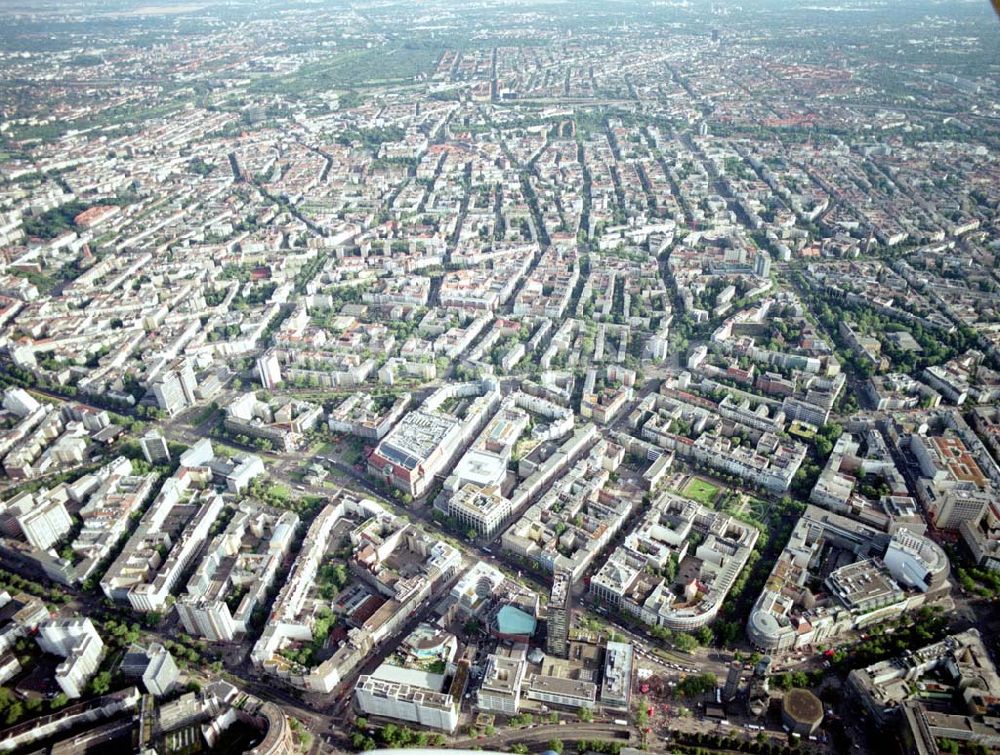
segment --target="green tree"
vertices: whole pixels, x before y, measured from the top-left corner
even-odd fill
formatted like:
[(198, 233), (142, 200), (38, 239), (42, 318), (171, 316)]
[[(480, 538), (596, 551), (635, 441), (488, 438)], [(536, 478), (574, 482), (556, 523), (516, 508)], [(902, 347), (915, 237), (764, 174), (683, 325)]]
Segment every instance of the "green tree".
[(49, 704), (50, 710), (56, 710), (68, 704), (69, 700), (65, 693), (60, 692), (53, 697)]
[(815, 444), (817, 453), (821, 458), (826, 459), (830, 454), (832, 450), (832, 443), (826, 438), (818, 435), (815, 439)]
[(550, 739), (547, 744), (548, 749), (554, 752), (558, 753), (562, 753), (564, 748), (564, 743), (559, 739)]
[(102, 671), (93, 677), (90, 684), (91, 690), (95, 695), (104, 695), (109, 691), (111, 682), (111, 674), (107, 671)]
[(399, 739), (399, 729), (395, 724), (389, 723), (384, 726), (381, 730), (381, 738), (387, 745), (394, 746), (396, 745)]
[(19, 701), (13, 701), (7, 709), (6, 715), (4, 720), (6, 724), (11, 725), (15, 724), (23, 715), (24, 712), (22, 703)]
[(691, 635), (684, 633), (675, 633), (673, 639), (674, 644), (677, 649), (683, 652), (690, 652), (694, 650), (698, 644), (696, 639)]
[(649, 711), (648, 713), (649, 706), (648, 699), (644, 698), (640, 699), (636, 719), (636, 723), (640, 728), (644, 728), (648, 725), (649, 717)]

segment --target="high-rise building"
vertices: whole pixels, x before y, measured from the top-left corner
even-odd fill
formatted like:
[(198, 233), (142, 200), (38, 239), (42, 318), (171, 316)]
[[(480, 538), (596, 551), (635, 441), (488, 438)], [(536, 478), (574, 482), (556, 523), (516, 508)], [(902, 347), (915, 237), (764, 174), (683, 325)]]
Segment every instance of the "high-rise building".
[(151, 430), (139, 440), (146, 461), (151, 464), (156, 465), (171, 461), (171, 456), (167, 442), (161, 433), (155, 430)]
[(158, 407), (172, 416), (184, 409), (187, 405), (183, 388), (179, 377), (174, 371), (167, 371), (158, 377), (152, 388)]
[(279, 360), (273, 350), (269, 350), (257, 359), (257, 367), (259, 376), (263, 387), (269, 390), (274, 389), (282, 382), (282, 378)]
[(759, 251), (755, 259), (754, 270), (756, 275), (761, 278), (766, 278), (770, 275), (771, 260), (769, 255), (763, 251)]
[(192, 596), (186, 595), (177, 600), (176, 606), (178, 614), (187, 632), (193, 635), (206, 637), (209, 641), (232, 641), (237, 633), (237, 627), (225, 602), (217, 600), (206, 600), (199, 596)]
[(563, 658), (568, 658), (569, 650), (569, 630), (572, 618), (571, 602), (572, 598), (572, 588), (571, 575), (567, 572), (561, 571), (554, 574), (553, 584), (548, 605), (547, 634), (546, 650), (548, 654)]
[(76, 618), (49, 620), (38, 624), (37, 642), (42, 651), (66, 658), (56, 669), (55, 679), (67, 697), (73, 699), (82, 695), (88, 681), (98, 668), (103, 650), (103, 643), (94, 626), (89, 618), (80, 617)]
[(2, 405), (5, 410), (9, 411), (19, 417), (24, 418), (36, 411), (40, 406), (39, 402), (35, 399), (23, 389), (19, 388), (11, 388), (3, 393)]
[(194, 371), (192, 360), (185, 358), (177, 362), (175, 367), (187, 404), (193, 404), (197, 399), (197, 378)]
[(124, 676), (141, 678), (147, 691), (157, 697), (161, 697), (170, 693), (176, 684), (179, 672), (171, 653), (162, 645), (154, 642), (145, 648), (137, 644), (133, 644), (126, 653), (119, 668)]
[(159, 408), (173, 416), (186, 407), (195, 403), (196, 399), (197, 380), (191, 360), (186, 358), (181, 358), (171, 363), (155, 380), (151, 387)]

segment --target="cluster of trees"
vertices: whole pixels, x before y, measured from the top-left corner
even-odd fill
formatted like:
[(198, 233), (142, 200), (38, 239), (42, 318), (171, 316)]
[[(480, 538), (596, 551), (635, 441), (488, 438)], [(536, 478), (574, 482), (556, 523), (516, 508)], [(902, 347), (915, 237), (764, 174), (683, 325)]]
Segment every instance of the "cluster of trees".
[(679, 682), (675, 688), (676, 694), (680, 697), (696, 697), (714, 691), (717, 685), (717, 680), (714, 674), (707, 673), (704, 674), (688, 676)]
[(509, 719), (510, 726), (523, 728), (535, 724), (535, 718), (533, 714), (529, 713), (523, 713), (514, 716)]
[(601, 753), (607, 753), (611, 755), (618, 755), (623, 747), (623, 743), (597, 739), (592, 740), (584, 739), (576, 741), (576, 751), (579, 753), (588, 753), (592, 752)]
[(974, 566), (967, 567), (960, 565), (953, 558), (952, 562), (955, 573), (961, 587), (967, 591), (986, 598), (994, 598), (1000, 594), (1000, 575), (996, 572)]
[(804, 751), (800, 743), (795, 741), (785, 745), (765, 741), (766, 738), (761, 731), (755, 739), (746, 739), (735, 736), (724, 736), (720, 734), (701, 732), (695, 733), (678, 731), (673, 734), (675, 742), (671, 748), (674, 753), (700, 753), (717, 751), (755, 753), (763, 755), (789, 755)]
[(312, 639), (310, 643), (287, 648), (281, 652), (285, 657), (306, 667), (310, 667), (316, 664), (318, 655), (325, 645), (331, 630), (335, 625), (337, 620), (329, 608), (324, 606), (318, 610), (317, 614), (312, 627)]
[(234, 279), (243, 282), (248, 281), (253, 270), (254, 266), (250, 263), (227, 263), (222, 269), (216, 277), (220, 280)]
[(103, 670), (95, 674), (90, 681), (88, 686), (90, 691), (95, 695), (104, 695), (108, 693), (112, 686), (113, 679), (109, 670)]
[(206, 161), (201, 156), (197, 156), (188, 162), (187, 169), (192, 173), (206, 178), (209, 175), (215, 170), (216, 166)]
[(204, 291), (203, 295), (207, 306), (214, 307), (222, 304), (228, 292), (225, 288), (209, 288)]
[(88, 209), (88, 205), (78, 200), (74, 200), (36, 216), (32, 216), (25, 219), (23, 224), (25, 235), (45, 239), (52, 239), (73, 228), (73, 221), (76, 216)]
[(444, 735), (436, 732), (415, 731), (405, 726), (401, 727), (391, 723), (379, 728), (370, 729), (366, 718), (360, 717), (355, 720), (355, 726), (350, 736), (351, 745), (357, 751), (368, 751), (376, 749), (379, 745), (389, 748), (430, 747), (444, 747), (446, 743)]
[(992, 751), (984, 745), (974, 742), (964, 742), (960, 745), (957, 741), (948, 738), (944, 738), (937, 741), (941, 752), (951, 755), (959, 755), (960, 752), (964, 752), (970, 755), (986, 755)]
[[(457, 536), (463, 537), (470, 542), (474, 542), (478, 536), (478, 532), (473, 528), (464, 528), (460, 521), (451, 515), (447, 515), (435, 508), (432, 512), (432, 519), (441, 527), (448, 532)], [(392, 495), (395, 499), (401, 500), (407, 505), (412, 502), (412, 497), (407, 494), (402, 494), (399, 490), (394, 490)]]
[(269, 438), (257, 437), (253, 437), (243, 434), (230, 435), (232, 441), (241, 446), (248, 447), (252, 447), (265, 452), (269, 452), (273, 450), (274, 444)]
[(53, 603), (68, 603), (71, 597), (63, 590), (59, 588), (48, 588), (37, 582), (25, 578), (15, 573), (0, 569), (0, 591), (8, 591), (13, 594), (23, 592)]
[(263, 476), (259, 476), (252, 479), (247, 488), (248, 494), (256, 498), (269, 505), (278, 506), (285, 504), (290, 496), (291, 491), (283, 484), (267, 479)]
[(106, 643), (114, 647), (126, 647), (138, 641), (140, 634), (140, 628), (139, 624), (134, 622), (130, 625), (124, 621), (120, 622), (110, 617), (103, 622), (103, 630), (102, 635)]
[(344, 146), (349, 146), (353, 143), (360, 142), (374, 153), (378, 152), (382, 144), (388, 142), (399, 142), (406, 136), (403, 128), (396, 125), (391, 126), (356, 129), (350, 129), (343, 131), (337, 139), (338, 143)]
[(306, 285), (313, 280), (322, 268), (326, 261), (327, 257), (326, 253), (320, 253), (310, 260), (300, 269), (295, 278), (295, 288), (297, 293), (304, 293)]
[(713, 633), (709, 627), (703, 627), (692, 634), (684, 632), (673, 631), (666, 627), (658, 626), (653, 626), (648, 628), (649, 633), (655, 638), (681, 652), (690, 653), (700, 645), (710, 645), (713, 641)]
[[(830, 292), (818, 292), (807, 287), (800, 275), (798, 280), (809, 293), (806, 298), (824, 328), (831, 334), (841, 347), (837, 355), (864, 379), (874, 373), (874, 366), (867, 361), (860, 359), (843, 344), (839, 331), (840, 322), (850, 320), (856, 323), (860, 332), (877, 336), (882, 343), (884, 353), (892, 361), (894, 370), (912, 373), (926, 366), (941, 363), (977, 345), (974, 331), (964, 327), (949, 333), (936, 329), (927, 328), (922, 322), (908, 320), (901, 322), (885, 314)], [(920, 352), (899, 350), (890, 339), (882, 338), (880, 334), (908, 331), (922, 348)], [(910, 314), (919, 317), (926, 313), (900, 311), (900, 317)]]
[(293, 733), (295, 740), (303, 751), (309, 751), (313, 738), (312, 734), (302, 724), (297, 718), (289, 717), (289, 725)]
[[(11, 726), (30, 716), (40, 715), (42, 711), (43, 701), (40, 697), (33, 697), (21, 700), (13, 691), (0, 685), (0, 720), (4, 725)], [(69, 702), (65, 694), (59, 692), (49, 703), (49, 710), (54, 711), (64, 706)]]
[(245, 311), (254, 306), (261, 306), (267, 303), (276, 289), (278, 284), (271, 282), (261, 283), (256, 285), (248, 291), (242, 286), (240, 294), (235, 297), (231, 304), (231, 308), (236, 310)]
[(832, 451), (833, 446), (842, 434), (843, 430), (842, 426), (836, 423), (829, 423), (822, 428), (815, 436), (814, 441), (815, 451), (819, 461), (825, 462)]
[(214, 670), (219, 671), (222, 667), (221, 661), (211, 653), (206, 651), (201, 642), (184, 633), (178, 634), (178, 640), (164, 639), (163, 646), (172, 653), (180, 665), (186, 663), (198, 667), (210, 666)]
[(923, 606), (918, 611), (901, 617), (894, 622), (887, 622), (870, 627), (868, 637), (852, 647), (838, 649), (831, 659), (834, 667), (845, 673), (852, 669), (864, 667), (889, 658), (900, 656), (906, 651), (922, 647), (937, 641), (944, 637), (948, 630), (948, 619), (940, 606)]
[(761, 522), (746, 514), (740, 514), (738, 519), (758, 528), (759, 533), (755, 548), (743, 570), (731, 588), (718, 619), (712, 626), (717, 643), (723, 646), (733, 644), (742, 636), (745, 619), (758, 595), (759, 587), (767, 577), (779, 553), (788, 539), (792, 528), (803, 510), (804, 506), (788, 496), (770, 506), (766, 521)]
[[(135, 439), (125, 438), (118, 444), (118, 452), (129, 459), (134, 475), (144, 475), (152, 473), (159, 475), (168, 475), (172, 473), (175, 465), (171, 463), (153, 465), (146, 461), (140, 445)], [(180, 444), (168, 442), (168, 448), (173, 456), (179, 456), (186, 448)]]
[(787, 690), (794, 688), (807, 688), (816, 686), (822, 681), (823, 675), (823, 670), (819, 670), (811, 672), (798, 671), (773, 675), (770, 680), (778, 689)]
[(320, 567), (317, 573), (316, 584), (323, 599), (331, 599), (343, 589), (347, 585), (350, 580), (350, 575), (346, 567), (343, 563), (333, 563), (327, 562)]

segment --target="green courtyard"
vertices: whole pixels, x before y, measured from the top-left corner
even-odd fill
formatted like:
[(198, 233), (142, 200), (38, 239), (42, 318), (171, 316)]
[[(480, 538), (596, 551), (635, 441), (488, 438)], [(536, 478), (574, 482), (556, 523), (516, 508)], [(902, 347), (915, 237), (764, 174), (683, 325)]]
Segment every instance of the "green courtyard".
[(713, 507), (721, 491), (720, 487), (705, 480), (698, 477), (692, 477), (684, 486), (682, 494), (691, 499), (710, 507)]

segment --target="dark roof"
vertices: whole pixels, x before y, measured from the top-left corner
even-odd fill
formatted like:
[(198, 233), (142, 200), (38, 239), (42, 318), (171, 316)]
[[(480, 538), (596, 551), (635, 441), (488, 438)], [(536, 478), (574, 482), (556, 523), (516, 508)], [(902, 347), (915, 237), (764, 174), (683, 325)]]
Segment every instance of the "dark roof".
[(783, 709), (786, 714), (798, 722), (811, 723), (821, 720), (823, 716), (823, 707), (821, 701), (812, 693), (804, 689), (792, 689), (787, 692), (783, 699)]

